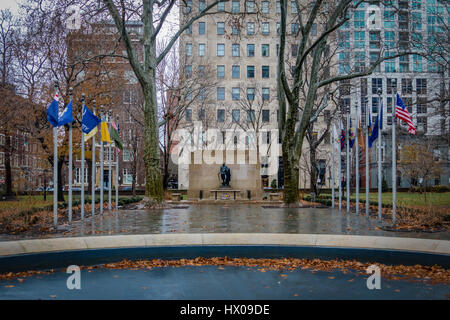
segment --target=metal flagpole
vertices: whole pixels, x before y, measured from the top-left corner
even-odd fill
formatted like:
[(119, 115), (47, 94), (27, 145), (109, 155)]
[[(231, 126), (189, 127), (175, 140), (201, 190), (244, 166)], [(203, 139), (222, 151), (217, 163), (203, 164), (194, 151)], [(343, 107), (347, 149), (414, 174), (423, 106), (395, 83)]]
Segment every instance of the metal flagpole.
[[(342, 208), (342, 151), (341, 142), (339, 138), (339, 149), (338, 156), (339, 154), (338, 161), (338, 168), (339, 186), (339, 210), (343, 209)], [(342, 126), (342, 119), (340, 119), (340, 127)], [(342, 128), (339, 129), (341, 129), (342, 132)]]
[(396, 225), (396, 179), (396, 147), (397, 149), (396, 142), (396, 120), (395, 116), (396, 108), (396, 94), (394, 93), (392, 100), (392, 191), (393, 199), (392, 206), (393, 222), (394, 228)]
[(381, 222), (382, 216), (382, 176), (381, 159), (382, 151), (381, 153), (382, 141), (381, 125), (382, 117), (381, 119), (382, 114), (382, 110), (383, 106), (382, 101), (380, 96), (380, 109), (378, 115), (378, 168), (378, 218)]
[[(68, 190), (69, 201), (68, 208), (68, 223), (71, 224), (72, 222), (72, 184), (73, 180), (72, 173), (73, 166), (72, 147), (72, 122), (70, 122), (69, 125), (69, 153), (68, 174), (68, 181), (69, 179)], [(70, 101), (73, 101), (73, 88), (69, 88), (69, 91)]]
[[(108, 208), (109, 212), (111, 212), (112, 192), (112, 171), (111, 173), (112, 167), (112, 142), (109, 143), (108, 152)], [(112, 110), (109, 110), (108, 125), (108, 129), (110, 132), (111, 127), (112, 115)]]
[(366, 188), (366, 201), (365, 205), (366, 209), (366, 217), (369, 217), (369, 200), (370, 182), (370, 178), (369, 165), (370, 167), (369, 158), (369, 114), (368, 109), (369, 107), (367, 102), (365, 105), (365, 113), (366, 117), (365, 126), (366, 128), (365, 133), (365, 158), (366, 166), (365, 170)]
[[(104, 145), (101, 137), (100, 142), (100, 214), (104, 215), (103, 214), (103, 210), (104, 182)], [(100, 115), (103, 122), (104, 110), (103, 104), (100, 108)]]
[(347, 107), (347, 117), (346, 138), (346, 208), (347, 214), (350, 210), (350, 162), (350, 151), (349, 144), (350, 124), (350, 109), (351, 108)]
[[(53, 171), (53, 213), (54, 227), (56, 230), (57, 226), (57, 222), (58, 216), (57, 218), (58, 208), (58, 190), (57, 192), (58, 186), (58, 129), (57, 127), (53, 127), (53, 136), (54, 148)], [(58, 82), (55, 80), (54, 84), (55, 96), (58, 94)], [(59, 112), (59, 103), (58, 105), (58, 114)], [(58, 98), (58, 103), (59, 101), (59, 96)]]
[(357, 106), (356, 108), (356, 121), (355, 128), (356, 126), (355, 141), (355, 174), (356, 194), (356, 214), (359, 214), (359, 148), (358, 143), (359, 123), (359, 110)]
[[(116, 161), (116, 185), (115, 192), (116, 212), (118, 209), (119, 189), (119, 155), (117, 152)], [(119, 116), (117, 114), (116, 121), (116, 126), (118, 127), (119, 120)]]
[[(91, 203), (92, 219), (94, 218), (95, 214), (95, 192), (96, 172), (96, 168), (95, 149), (95, 135), (93, 135), (92, 140), (92, 178), (91, 176), (92, 182), (92, 187), (91, 191), (92, 195)], [(93, 102), (93, 113), (95, 114), (96, 101), (94, 99)]]
[(334, 123), (333, 123), (331, 143), (331, 163), (332, 169), (331, 178), (332, 198), (332, 208), (335, 208), (335, 169), (334, 165), (335, 157), (334, 153), (335, 143), (335, 127)]
[[(84, 200), (85, 190), (84, 192), (85, 182), (84, 178), (85, 166), (85, 154), (84, 137), (84, 133), (82, 130), (81, 135), (81, 196), (80, 194), (81, 200), (81, 219), (84, 220), (84, 204), (85, 204)], [(85, 96), (83, 92), (82, 95), (82, 99), (81, 97), (82, 107), (82, 114), (81, 118), (83, 121), (83, 112), (85, 101)]]

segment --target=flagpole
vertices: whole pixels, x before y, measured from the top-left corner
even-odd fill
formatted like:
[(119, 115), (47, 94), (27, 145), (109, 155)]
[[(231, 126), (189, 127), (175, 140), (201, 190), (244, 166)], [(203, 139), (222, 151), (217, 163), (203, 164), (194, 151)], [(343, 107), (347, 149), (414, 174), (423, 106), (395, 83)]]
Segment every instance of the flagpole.
[(383, 102), (382, 104), (381, 90), (379, 91), (380, 105), (380, 109), (378, 115), (378, 169), (378, 218), (381, 222), (382, 218), (382, 177), (381, 158), (382, 154), (381, 150), (382, 144), (382, 135), (381, 130), (382, 114)]
[(392, 204), (393, 226), (396, 227), (396, 179), (396, 147), (397, 149), (396, 142), (396, 120), (395, 116), (396, 108), (396, 95), (394, 92), (392, 100), (392, 197), (393, 195)]
[[(112, 172), (111, 174), (112, 166), (112, 141), (110, 141), (108, 149), (109, 149), (108, 156), (108, 211), (111, 212), (112, 192)], [(108, 124), (108, 128), (109, 132), (111, 131), (112, 111), (113, 110), (109, 110)]]
[[(339, 150), (338, 155), (339, 153), (338, 166), (339, 166), (338, 170), (339, 184), (339, 210), (343, 209), (342, 208), (342, 151), (341, 142), (339, 139)], [(340, 116), (340, 127), (342, 133), (342, 119)]]
[(366, 128), (365, 141), (365, 152), (366, 172), (365, 176), (366, 188), (366, 201), (365, 205), (366, 209), (366, 217), (369, 217), (369, 210), (370, 206), (369, 202), (370, 180), (370, 172), (369, 168), (370, 164), (369, 155), (369, 111), (368, 109), (369, 107), (367, 102), (365, 105), (365, 112), (366, 120), (365, 124)]
[[(116, 185), (115, 194), (116, 200), (116, 212), (118, 209), (119, 189), (119, 154), (117, 153), (116, 162)], [(118, 126), (119, 121), (119, 117), (117, 114), (116, 121), (116, 126)], [(117, 151), (117, 149), (116, 148), (116, 153)]]
[(350, 158), (349, 138), (350, 130), (350, 109), (351, 108), (347, 107), (347, 118), (346, 137), (345, 135), (346, 141), (346, 202), (347, 200), (346, 207), (346, 212), (349, 213), (350, 211), (350, 194), (349, 196), (350, 190), (350, 162), (349, 164)]
[(332, 198), (332, 208), (335, 208), (335, 169), (334, 165), (335, 157), (334, 151), (335, 145), (335, 126), (333, 122), (332, 135), (331, 133), (332, 137), (331, 142), (332, 140), (331, 147), (331, 163), (332, 169), (331, 178)]
[[(92, 219), (94, 218), (95, 214), (95, 191), (96, 173), (96, 169), (95, 148), (95, 135), (93, 135), (92, 140), (92, 175), (91, 180), (92, 178), (91, 195), (92, 199), (91, 200), (91, 211)], [(96, 109), (96, 100), (93, 100), (93, 112), (95, 115)]]
[[(100, 190), (100, 214), (103, 215), (103, 206), (104, 186), (104, 145), (101, 137), (100, 142), (100, 185), (101, 183)], [(102, 104), (100, 108), (100, 112), (101, 120), (103, 121), (104, 112), (104, 108)]]
[[(72, 153), (72, 122), (70, 122), (69, 125), (69, 154), (68, 173), (68, 177), (69, 181), (68, 190), (69, 202), (68, 209), (68, 223), (71, 224), (72, 222), (72, 178), (73, 180), (72, 173), (73, 162)], [(73, 100), (73, 89), (71, 86), (69, 89), (70, 102), (74, 101)]]
[(355, 145), (356, 143), (355, 150), (355, 174), (356, 194), (356, 214), (359, 214), (359, 147), (358, 143), (359, 127), (359, 110), (357, 106), (356, 109), (356, 123), (355, 128), (356, 126), (355, 139)]
[[(54, 127), (53, 128), (54, 153), (53, 166), (53, 215), (54, 227), (56, 230), (57, 226), (57, 222), (58, 216), (57, 218), (58, 210), (58, 190), (57, 192), (58, 186), (58, 132), (58, 126)], [(55, 97), (58, 93), (58, 83), (56, 79), (54, 83)], [(58, 105), (58, 114), (59, 112), (59, 103)]]
[[(84, 206), (85, 202), (84, 199), (85, 193), (84, 189), (85, 185), (84, 177), (85, 167), (85, 154), (84, 137), (84, 133), (85, 132), (81, 131), (81, 197), (81, 218), (83, 222), (84, 220), (84, 210), (85, 210)], [(83, 92), (82, 94), (81, 100), (82, 104), (82, 113), (81, 120), (83, 120), (83, 110), (85, 102), (85, 95)]]

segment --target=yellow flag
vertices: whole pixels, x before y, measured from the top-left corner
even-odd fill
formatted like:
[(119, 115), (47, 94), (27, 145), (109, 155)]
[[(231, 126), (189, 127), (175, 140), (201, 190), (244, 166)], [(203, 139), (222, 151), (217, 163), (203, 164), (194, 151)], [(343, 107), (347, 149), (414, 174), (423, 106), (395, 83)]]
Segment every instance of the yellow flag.
[(108, 126), (106, 122), (101, 122), (101, 141), (104, 142), (111, 143), (110, 135), (109, 133)]
[(89, 132), (89, 133), (84, 135), (84, 142), (88, 141), (91, 138), (97, 134), (98, 130), (98, 128), (96, 127)]

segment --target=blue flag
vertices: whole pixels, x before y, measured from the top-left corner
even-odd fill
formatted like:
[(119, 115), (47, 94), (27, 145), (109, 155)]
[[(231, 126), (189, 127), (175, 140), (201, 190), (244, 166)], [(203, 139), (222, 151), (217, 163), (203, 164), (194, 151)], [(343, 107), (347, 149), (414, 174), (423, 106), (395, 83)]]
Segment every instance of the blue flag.
[(383, 105), (381, 102), (381, 110), (375, 121), (374, 125), (371, 131), (369, 138), (369, 148), (372, 148), (373, 142), (378, 138), (379, 132), (378, 123), (380, 120), (380, 130), (382, 129), (382, 125), (383, 121), (382, 122), (383, 116)]
[(47, 108), (47, 118), (53, 127), (57, 127), (58, 125), (58, 95), (55, 95), (54, 99), (53, 100), (49, 106)]
[(70, 101), (59, 118), (58, 122), (58, 126), (60, 126), (73, 122), (74, 120), (72, 112), (72, 101)]
[(95, 128), (101, 121), (101, 119), (96, 116), (84, 105), (83, 109), (82, 124), (82, 131), (86, 134), (87, 134)]

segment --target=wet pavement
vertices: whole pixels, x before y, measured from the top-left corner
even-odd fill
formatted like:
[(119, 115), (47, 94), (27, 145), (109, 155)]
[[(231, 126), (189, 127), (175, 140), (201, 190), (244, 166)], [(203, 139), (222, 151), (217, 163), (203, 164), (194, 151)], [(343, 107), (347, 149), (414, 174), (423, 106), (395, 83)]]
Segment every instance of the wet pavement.
[[(69, 236), (109, 235), (120, 234), (148, 234), (171, 233), (289, 233), (312, 234), (338, 234), (407, 237), (450, 240), (450, 232), (392, 232), (379, 229), (382, 224), (375, 218), (368, 218), (364, 216), (328, 208), (265, 208), (259, 205), (235, 204), (205, 205), (191, 205), (187, 208), (156, 210), (120, 210), (109, 213), (105, 212), (104, 216), (96, 215), (94, 219), (87, 217), (84, 222), (80, 221), (74, 222), (72, 226), (61, 226), (68, 229), (65, 233), (51, 234), (44, 234), (38, 238)], [(25, 237), (20, 235), (0, 235), (0, 240), (17, 240)]]
[(381, 279), (381, 289), (367, 289), (367, 276), (353, 272), (344, 273), (338, 270), (330, 272), (297, 269), (293, 271), (263, 271), (254, 267), (185, 266), (177, 268), (172, 267), (154, 268), (150, 270), (106, 269), (82, 270), (80, 280), (81, 290), (68, 290), (66, 284), (69, 275), (61, 270), (50, 274), (37, 275), (19, 280), (0, 280), (0, 299), (193, 299), (355, 299), (447, 299), (450, 292), (447, 284), (431, 284), (426, 281), (394, 280)]

